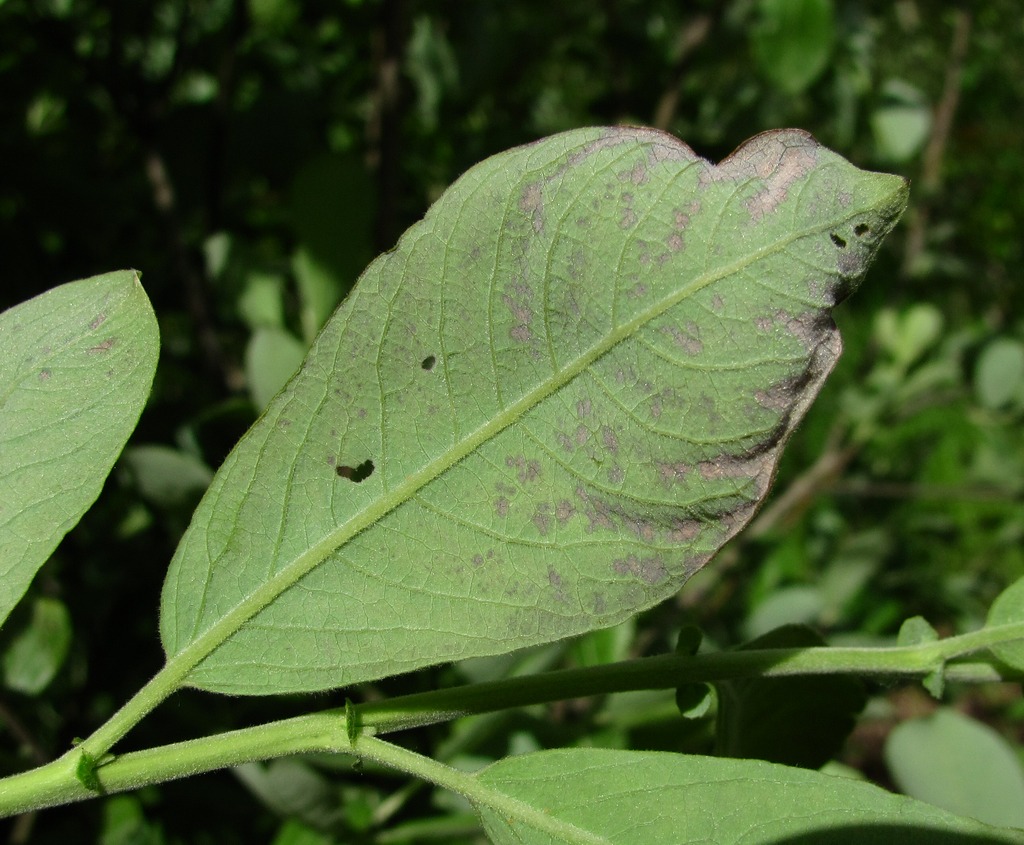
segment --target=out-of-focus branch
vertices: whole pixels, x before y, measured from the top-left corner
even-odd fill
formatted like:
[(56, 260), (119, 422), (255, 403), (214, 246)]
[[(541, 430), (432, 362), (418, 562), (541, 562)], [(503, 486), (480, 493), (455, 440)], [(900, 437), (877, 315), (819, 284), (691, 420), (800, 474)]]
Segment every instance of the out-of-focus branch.
[(960, 96), (963, 69), (969, 46), (972, 23), (971, 13), (965, 9), (956, 10), (942, 94), (936, 107), (931, 135), (922, 155), (922, 167), (919, 185), (922, 198), (910, 216), (902, 267), (902, 272), (905, 276), (913, 273), (925, 248), (927, 232), (930, 224), (931, 210), (942, 184), (942, 166)]
[(706, 40), (712, 29), (713, 17), (709, 12), (695, 17), (682, 27), (677, 38), (676, 56), (670, 71), (670, 79), (656, 107), (652, 123), (656, 128), (667, 130), (673, 121), (679, 104), (680, 90), (691, 54)]
[(386, 249), (393, 245), (398, 233), (398, 200), (401, 193), (401, 65), (404, 47), (404, 18), (402, 0), (384, 0), (380, 25), (374, 39), (376, 82), (367, 129), (368, 164), (376, 173), (378, 192), (378, 210), (375, 228), (375, 242), (378, 249)]
[(152, 192), (154, 205), (164, 221), (178, 275), (184, 284), (184, 291), (187, 307), (195, 327), (205, 367), (215, 377), (231, 392), (241, 390), (245, 383), (242, 371), (224, 355), (209, 307), (205, 281), (200, 272), (194, 267), (176, 210), (174, 190), (162, 155), (151, 147), (144, 157), (144, 170)]

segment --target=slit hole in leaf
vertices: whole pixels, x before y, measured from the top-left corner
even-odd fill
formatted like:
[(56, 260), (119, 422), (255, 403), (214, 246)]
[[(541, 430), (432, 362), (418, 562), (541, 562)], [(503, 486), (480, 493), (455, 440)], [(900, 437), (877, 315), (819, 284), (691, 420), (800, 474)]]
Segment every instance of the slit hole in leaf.
[(830, 237), (832, 241), (838, 248), (842, 249), (846, 247), (846, 241), (836, 233), (831, 233)]
[(856, 236), (861, 237), (869, 233), (871, 228), (866, 224), (859, 224), (855, 227), (854, 232)]
[(436, 357), (433, 355), (429, 355), (424, 358), (421, 364), (422, 369), (426, 371), (431, 371), (434, 367), (436, 363)]
[(355, 483), (360, 483), (372, 475), (375, 468), (373, 461), (368, 459), (355, 467), (349, 466), (337, 466), (336, 471), (338, 476), (346, 479)]

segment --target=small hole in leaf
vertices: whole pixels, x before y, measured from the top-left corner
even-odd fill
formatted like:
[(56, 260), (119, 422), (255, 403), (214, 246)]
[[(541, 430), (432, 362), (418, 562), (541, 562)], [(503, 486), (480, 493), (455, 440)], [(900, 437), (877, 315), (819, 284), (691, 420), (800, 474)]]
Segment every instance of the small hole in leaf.
[(434, 367), (436, 363), (436, 357), (433, 355), (429, 355), (424, 358), (421, 364), (422, 369), (426, 371), (431, 371)]
[(836, 233), (831, 233), (830, 237), (832, 241), (837, 247), (841, 249), (846, 247), (846, 241)]
[(855, 227), (854, 232), (858, 237), (862, 237), (870, 232), (870, 227), (866, 224), (859, 224)]
[(336, 471), (338, 476), (358, 484), (371, 476), (375, 468), (374, 463), (368, 459), (357, 466), (337, 466)]

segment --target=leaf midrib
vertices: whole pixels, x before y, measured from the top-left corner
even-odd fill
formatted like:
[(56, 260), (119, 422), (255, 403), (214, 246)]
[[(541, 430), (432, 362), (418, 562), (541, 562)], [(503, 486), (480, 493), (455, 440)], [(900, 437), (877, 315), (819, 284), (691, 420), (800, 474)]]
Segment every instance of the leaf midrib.
[(560, 371), (553, 374), (445, 452), (405, 478), (402, 482), (312, 545), (239, 602), (206, 630), (167, 660), (165, 671), (182, 681), (192, 669), (224, 643), (246, 623), (340, 548), (414, 496), (420, 490), (519, 420), (540, 403), (581, 374), (595, 362), (645, 325), (708, 286), (783, 250), (795, 241), (828, 231), (864, 213), (864, 208), (846, 212), (842, 218), (793, 233), (693, 281), (614, 328), (601, 340)]

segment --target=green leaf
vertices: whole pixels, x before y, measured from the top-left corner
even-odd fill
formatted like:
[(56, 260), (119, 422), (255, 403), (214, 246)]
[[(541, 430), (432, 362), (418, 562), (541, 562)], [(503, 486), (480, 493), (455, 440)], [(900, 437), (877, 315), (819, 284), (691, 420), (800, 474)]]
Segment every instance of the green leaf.
[(44, 690), (57, 673), (66, 658), (72, 639), (72, 627), (70, 615), (65, 605), (56, 598), (40, 597), (32, 602), (31, 618), (25, 629), (19, 632), (3, 655), (3, 668), (4, 684), (10, 689), (29, 695), (35, 695)]
[[(820, 768), (842, 747), (866, 701), (863, 683), (858, 678), (836, 675), (832, 676), (781, 678), (755, 678), (718, 683), (718, 717), (716, 735), (716, 752), (722, 756), (753, 758), (813, 769)], [(744, 649), (819, 647), (826, 644), (812, 629), (791, 624), (770, 632), (744, 645)]]
[(920, 89), (901, 79), (889, 79), (881, 86), (881, 102), (871, 115), (870, 123), (879, 156), (886, 161), (895, 162), (909, 161), (922, 149), (929, 136), (932, 126), (932, 111), (924, 94)]
[[(909, 646), (933, 643), (938, 641), (939, 635), (931, 625), (922, 616), (916, 616), (905, 620), (900, 629), (897, 638), (897, 646)], [(925, 688), (934, 698), (938, 699), (942, 697), (945, 686), (945, 664), (941, 662), (922, 679), (922, 684)]]
[(972, 817), (993, 825), (1024, 828), (1024, 772), (1015, 752), (1002, 737), (986, 725), (949, 709), (940, 709), (928, 716), (902, 723), (891, 732), (885, 747), (885, 759), (895, 782), (906, 794), (958, 814)]
[(183, 451), (159, 444), (148, 444), (126, 448), (119, 466), (124, 468), (136, 486), (141, 496), (163, 507), (175, 507), (190, 503), (194, 504), (210, 482), (212, 475), (210, 468), (196, 457)]
[(827, 66), (835, 41), (835, 15), (832, 0), (760, 0), (758, 7), (758, 21), (752, 32), (752, 49), (760, 70), (764, 76), (787, 94), (794, 95), (803, 91), (820, 76)]
[(796, 129), (760, 134), (716, 167), (667, 134), (635, 128), (574, 130), (491, 158), (463, 175), (390, 252), (375, 260), (317, 339), (301, 369), (227, 459), (208, 490), (172, 562), (162, 597), (161, 635), (168, 658), (190, 685), (223, 692), (261, 694), (337, 687), (460, 658), (500, 653), (613, 625), (671, 595), (750, 519), (769, 487), (781, 449), (835, 362), (842, 345), (828, 310), (851, 291), (907, 201), (902, 178), (861, 172)]
[(554, 843), (649, 845), (653, 843), (707, 842), (749, 845), (861, 845), (868, 842), (895, 842), (925, 845), (976, 845), (1024, 842), (1024, 833), (990, 828), (863, 782), (752, 760), (742, 761), (654, 752), (634, 752), (597, 749), (571, 749), (547, 751), (502, 759), (478, 774), (479, 781), (496, 792), (477, 804), (486, 831), (495, 845), (547, 845)]
[(263, 409), (288, 381), (302, 362), (306, 348), (292, 335), (283, 329), (259, 328), (254, 333), (246, 350), (245, 361), (246, 378), (253, 403), (257, 409)]
[(997, 338), (987, 344), (979, 356), (975, 369), (974, 384), (979, 403), (986, 408), (996, 410), (1016, 401), (1024, 406), (1024, 343), (1010, 338)]
[(152, 309), (134, 271), (120, 271), (60, 286), (0, 314), (0, 623), (5, 619), (26, 590), (36, 572), (97, 497), (110, 470), (136, 424), (151, 387), (159, 349), (158, 327)]
[[(1001, 593), (991, 606), (987, 620), (987, 626), (996, 626), (1024, 622), (1024, 578), (1020, 578)], [(1024, 673), (1024, 641), (1019, 640), (993, 646), (991, 650), (997, 658), (1017, 670)]]

